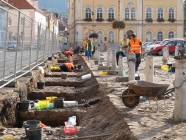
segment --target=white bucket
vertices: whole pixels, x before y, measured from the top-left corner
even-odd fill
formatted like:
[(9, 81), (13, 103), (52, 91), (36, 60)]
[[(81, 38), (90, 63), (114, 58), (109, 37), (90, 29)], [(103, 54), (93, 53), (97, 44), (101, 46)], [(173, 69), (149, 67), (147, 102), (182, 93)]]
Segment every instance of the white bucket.
[(64, 107), (73, 107), (78, 106), (78, 102), (76, 101), (64, 101), (63, 104)]
[(87, 74), (80, 77), (83, 79), (87, 79), (91, 78), (91, 74)]

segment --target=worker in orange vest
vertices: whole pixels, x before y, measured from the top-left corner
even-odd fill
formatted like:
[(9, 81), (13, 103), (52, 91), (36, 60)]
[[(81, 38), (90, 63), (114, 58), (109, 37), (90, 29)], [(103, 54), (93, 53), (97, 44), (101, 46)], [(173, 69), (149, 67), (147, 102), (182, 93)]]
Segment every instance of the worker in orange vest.
[(72, 71), (75, 67), (73, 63), (65, 63), (60, 66), (61, 71), (66, 72), (72, 72)]
[(129, 45), (128, 52), (131, 53), (133, 52), (133, 54), (134, 52), (136, 56), (136, 60), (135, 71), (138, 71), (138, 68), (141, 62), (141, 56), (142, 48), (142, 44), (140, 39), (136, 38), (136, 35), (135, 34), (131, 34), (130, 37)]
[(63, 52), (63, 53), (66, 57), (67, 54), (70, 54), (72, 56), (73, 55), (73, 51), (72, 46), (70, 49)]
[(67, 53), (66, 57), (67, 57), (69, 63), (73, 63), (73, 58), (70, 53)]
[(65, 63), (60, 66), (61, 71), (66, 72), (72, 72), (72, 71), (77, 69), (81, 69), (82, 66), (80, 64), (78, 65), (77, 66), (72, 63)]

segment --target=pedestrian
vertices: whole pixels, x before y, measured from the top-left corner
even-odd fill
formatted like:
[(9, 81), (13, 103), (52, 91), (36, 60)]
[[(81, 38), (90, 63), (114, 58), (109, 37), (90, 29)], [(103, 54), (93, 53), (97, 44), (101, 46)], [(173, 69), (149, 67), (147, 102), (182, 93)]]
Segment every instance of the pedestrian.
[(135, 53), (136, 57), (135, 71), (138, 71), (138, 68), (141, 62), (141, 56), (142, 48), (142, 44), (140, 39), (136, 38), (136, 35), (135, 34), (131, 34), (130, 37), (129, 45), (128, 52), (131, 53)]
[(67, 57), (69, 63), (73, 63), (73, 58), (70, 53), (67, 53), (66, 57)]
[(68, 56), (66, 55), (70, 53), (71, 57), (73, 55), (73, 51), (72, 47), (68, 50), (63, 51), (63, 54), (66, 56)]
[(118, 66), (119, 57), (120, 55), (124, 57), (127, 56), (128, 52), (129, 39), (128, 39), (127, 35), (124, 35), (123, 39), (122, 40), (120, 49), (116, 54), (116, 58), (117, 64)]
[(93, 49), (92, 44), (90, 40), (88, 40), (87, 45), (87, 56), (88, 60), (91, 59), (92, 55), (92, 53)]

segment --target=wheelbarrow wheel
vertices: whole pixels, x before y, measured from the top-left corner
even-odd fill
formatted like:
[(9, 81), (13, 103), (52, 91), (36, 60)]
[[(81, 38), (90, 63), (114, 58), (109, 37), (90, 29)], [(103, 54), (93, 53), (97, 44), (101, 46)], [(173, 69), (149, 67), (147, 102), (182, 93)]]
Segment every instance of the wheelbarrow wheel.
[(136, 94), (133, 90), (129, 89), (126, 89), (122, 94), (122, 100), (125, 106), (130, 107), (128, 108), (133, 108), (137, 106), (138, 105), (140, 100), (140, 96), (136, 96), (124, 97), (124, 96), (128, 95), (132, 95)]

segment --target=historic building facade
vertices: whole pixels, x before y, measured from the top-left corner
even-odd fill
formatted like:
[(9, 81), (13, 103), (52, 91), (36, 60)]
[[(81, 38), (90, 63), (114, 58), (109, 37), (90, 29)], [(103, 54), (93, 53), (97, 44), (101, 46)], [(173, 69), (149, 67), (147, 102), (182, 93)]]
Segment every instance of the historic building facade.
[[(99, 36), (97, 40), (99, 42), (109, 43), (110, 42), (118, 42), (118, 35), (120, 42), (124, 34), (129, 34), (133, 32), (143, 41), (162, 40), (166, 38), (182, 38), (184, 33), (183, 34), (184, 24), (184, 19), (183, 0), (68, 0), (68, 20), (69, 42), (80, 42), (84, 39), (88, 38), (89, 34), (92, 32), (96, 32)], [(112, 24), (113, 20), (119, 20), (124, 20), (126, 24), (125, 29), (121, 30), (119, 34), (117, 29), (112, 29)]]

